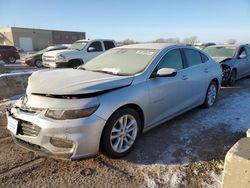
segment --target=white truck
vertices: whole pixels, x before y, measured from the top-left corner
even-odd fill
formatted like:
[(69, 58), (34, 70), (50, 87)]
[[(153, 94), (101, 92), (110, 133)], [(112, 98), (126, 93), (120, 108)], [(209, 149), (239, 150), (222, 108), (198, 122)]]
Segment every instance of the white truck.
[(68, 49), (53, 51), (48, 52), (44, 53), (42, 57), (43, 65), (45, 67), (54, 68), (75, 67), (85, 63), (95, 57), (112, 48), (116, 47), (116, 45), (115, 41), (106, 39), (96, 39), (94, 40), (79, 40), (72, 44)]

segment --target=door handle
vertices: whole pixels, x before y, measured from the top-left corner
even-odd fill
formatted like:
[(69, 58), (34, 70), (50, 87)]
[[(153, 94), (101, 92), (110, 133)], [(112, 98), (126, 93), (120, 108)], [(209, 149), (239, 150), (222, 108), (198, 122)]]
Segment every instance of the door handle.
[(181, 79), (183, 80), (187, 80), (188, 79), (187, 75), (183, 75)]
[(204, 73), (208, 73), (209, 72), (207, 68), (205, 68), (204, 71)]

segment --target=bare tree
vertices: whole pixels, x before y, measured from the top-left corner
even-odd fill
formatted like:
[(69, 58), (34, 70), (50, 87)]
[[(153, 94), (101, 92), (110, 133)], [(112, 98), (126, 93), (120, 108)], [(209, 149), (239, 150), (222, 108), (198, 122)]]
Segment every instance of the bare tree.
[(163, 38), (159, 38), (153, 41), (155, 43), (165, 43), (165, 39)]
[(174, 43), (175, 44), (180, 43), (180, 39), (178, 38), (159, 38), (155, 40), (152, 42), (157, 43)]
[(192, 45), (197, 42), (198, 42), (198, 37), (197, 36), (193, 36), (191, 37), (185, 38), (181, 41), (186, 44), (191, 44)]
[(131, 39), (126, 39), (122, 41), (119, 42), (122, 44), (126, 45), (138, 43)]
[(237, 43), (237, 40), (233, 39), (231, 39), (227, 41), (227, 43), (233, 45)]

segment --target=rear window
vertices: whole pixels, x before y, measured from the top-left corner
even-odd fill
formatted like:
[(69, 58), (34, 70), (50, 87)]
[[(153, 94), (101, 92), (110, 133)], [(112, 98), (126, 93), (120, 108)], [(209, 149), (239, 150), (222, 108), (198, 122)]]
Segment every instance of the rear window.
[(114, 43), (111, 41), (104, 41), (105, 50), (108, 50), (115, 47)]
[(191, 49), (184, 49), (184, 52), (186, 57), (187, 63), (189, 67), (192, 66), (200, 64), (203, 62), (199, 51)]

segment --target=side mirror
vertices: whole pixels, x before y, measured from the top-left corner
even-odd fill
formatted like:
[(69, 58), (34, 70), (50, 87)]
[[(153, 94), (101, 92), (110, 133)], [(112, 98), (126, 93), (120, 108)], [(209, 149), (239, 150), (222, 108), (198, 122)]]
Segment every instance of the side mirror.
[(96, 50), (95, 49), (94, 47), (89, 47), (88, 50), (88, 52), (92, 52)]
[(155, 77), (173, 77), (177, 75), (177, 70), (176, 69), (168, 68), (162, 68), (158, 70)]
[(244, 53), (240, 55), (239, 58), (239, 59), (243, 59), (247, 57), (248, 56)]

